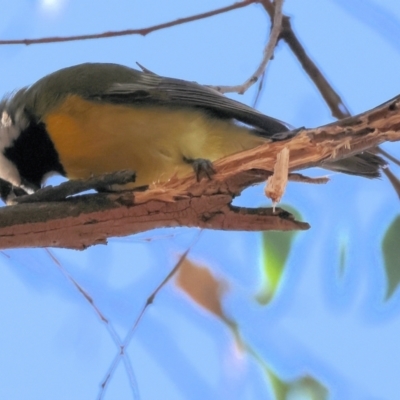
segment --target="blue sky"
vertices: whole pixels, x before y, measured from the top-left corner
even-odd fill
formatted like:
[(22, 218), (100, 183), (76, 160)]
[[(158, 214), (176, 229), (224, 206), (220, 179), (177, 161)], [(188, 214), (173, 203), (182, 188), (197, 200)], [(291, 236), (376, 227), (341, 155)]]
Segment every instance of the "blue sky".
[[(261, 233), (204, 231), (189, 256), (229, 282), (231, 288), (224, 298), (224, 310), (239, 323), (243, 336), (282, 379), (296, 379), (307, 373), (330, 388), (332, 399), (397, 399), (399, 391), (400, 348), (398, 344), (400, 297), (396, 292), (389, 302), (383, 303), (386, 285), (381, 248), (383, 234), (398, 213), (398, 198), (385, 179), (373, 181), (329, 173), (332, 181), (324, 187), (291, 183), (282, 201), (296, 208), (313, 228), (296, 236), (279, 293), (270, 305), (262, 307), (251, 300), (261, 281)], [(10, 399), (94, 399), (116, 352), (108, 330), (44, 249), (23, 249), (0, 252), (0, 397)], [(134, 66), (136, 61), (158, 74), (212, 84), (237, 84), (248, 78), (259, 62), (269, 30), (269, 21), (261, 7), (254, 5), (223, 15), (147, 35), (60, 44), (0, 47), (0, 92), (8, 93), (60, 68), (84, 62), (114, 62)], [(252, 357), (236, 352), (233, 337), (225, 325), (190, 302), (172, 283), (161, 291), (140, 324), (127, 350), (142, 399), (251, 399), (271, 397), (262, 369)], [(399, 94), (400, 46), (400, 3), (393, 0), (286, 0), (284, 7), (301, 42), (353, 113), (363, 112)], [(127, 238), (111, 240), (109, 245), (93, 247), (83, 252), (55, 249), (51, 251), (64, 268), (88, 292), (122, 338), (132, 325), (147, 297), (171, 270), (179, 255), (191, 244), (197, 229), (174, 229), (148, 232)], [(222, 0), (124, 1), (16, 0), (1, 2), (0, 38), (7, 39), (70, 35), (143, 27), (232, 4)], [(319, 126), (333, 120), (321, 97), (285, 44), (280, 43), (270, 64), (258, 109), (295, 126)], [(122, 362), (113, 376), (105, 399), (129, 399), (134, 398)], [(267, 204), (261, 185), (247, 190), (235, 203), (254, 207)], [(230, 96), (251, 105), (256, 92), (253, 87), (244, 96)], [(343, 273), (339, 268), (339, 250), (344, 245), (347, 255)], [(399, 156), (399, 144), (390, 144), (383, 148)], [(313, 169), (311, 176), (326, 175), (325, 171)]]

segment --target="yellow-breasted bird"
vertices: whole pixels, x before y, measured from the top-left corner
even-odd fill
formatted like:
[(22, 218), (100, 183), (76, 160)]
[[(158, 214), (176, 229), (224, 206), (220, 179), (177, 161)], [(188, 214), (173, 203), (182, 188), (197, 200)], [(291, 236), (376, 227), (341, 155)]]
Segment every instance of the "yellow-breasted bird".
[[(167, 180), (175, 175), (182, 176), (199, 167), (211, 168), (211, 162), (228, 155), (263, 144), (267, 141), (285, 139), (288, 129), (285, 124), (237, 101), (227, 98), (210, 88), (194, 83), (139, 71), (117, 64), (87, 63), (59, 70), (41, 79), (31, 86), (20, 90), (0, 103), (0, 179), (29, 193), (39, 189), (49, 175), (56, 173), (71, 179), (87, 178), (105, 173), (128, 169), (136, 172), (136, 187)], [(369, 153), (364, 153), (335, 163), (326, 164), (327, 168), (367, 177), (377, 177), (384, 160)], [(4, 200), (10, 191), (3, 188), (0, 195)]]

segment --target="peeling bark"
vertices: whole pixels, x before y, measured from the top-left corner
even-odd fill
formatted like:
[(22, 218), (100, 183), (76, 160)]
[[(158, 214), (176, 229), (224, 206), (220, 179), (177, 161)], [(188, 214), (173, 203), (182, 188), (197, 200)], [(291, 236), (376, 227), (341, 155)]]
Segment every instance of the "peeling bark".
[(272, 174), (277, 156), (285, 147), (290, 152), (289, 171), (291, 172), (314, 166), (323, 166), (326, 161), (330, 162), (356, 154), (387, 141), (396, 141), (400, 139), (400, 96), (368, 112), (317, 128), (304, 130), (291, 139), (267, 144), (239, 153), (218, 161), (214, 165), (216, 174), (211, 181), (196, 182), (193, 176), (182, 179), (173, 178), (169, 182), (152, 187), (143, 192), (103, 193), (77, 196), (58, 201), (20, 204), (2, 208), (0, 212), (0, 248), (41, 247), (60, 247), (83, 249), (94, 244), (105, 244), (109, 237), (128, 235), (160, 227), (175, 227), (182, 226), (229, 230), (280, 230), (309, 229), (309, 224), (295, 220), (292, 215), (281, 209), (260, 208), (254, 209), (234, 207), (230, 202), (247, 187), (265, 180)]

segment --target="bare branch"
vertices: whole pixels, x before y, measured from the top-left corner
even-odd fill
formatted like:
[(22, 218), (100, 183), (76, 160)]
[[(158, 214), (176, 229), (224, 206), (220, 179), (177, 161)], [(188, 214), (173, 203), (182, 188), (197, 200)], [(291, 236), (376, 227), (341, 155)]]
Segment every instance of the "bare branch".
[[(50, 250), (46, 248), (46, 252), (66, 279), (71, 283), (84, 298), (92, 309), (101, 322), (103, 324), (104, 324), (112, 340), (118, 349), (121, 349), (123, 345), (119, 336), (115, 329), (107, 317), (102, 313), (100, 309), (96, 304), (93, 298), (89, 294), (67, 271), (59, 261)], [(120, 351), (119, 354), (119, 358), (123, 358), (126, 371), (133, 395), (134, 399), (139, 399), (138, 386), (136, 378), (133, 369), (132, 365), (128, 357)]]
[[(288, 45), (301, 64), (304, 70), (315, 84), (331, 111), (333, 116), (338, 119), (341, 119), (350, 116), (350, 113), (337, 92), (333, 88), (310, 57), (309, 57), (304, 48), (294, 33), (290, 22), (290, 18), (284, 15), (282, 18), (282, 28), (280, 38), (284, 40)], [(271, 19), (274, 19), (275, 11), (276, 7), (268, 0), (260, 0), (261, 3), (268, 13)]]
[(266, 72), (265, 70), (261, 76), (261, 80), (260, 78), (256, 94), (253, 102), (252, 105), (253, 108), (256, 108), (259, 100), (260, 100), (262, 91), (263, 89)]
[[(312, 80), (330, 109), (333, 117), (340, 119), (348, 117), (351, 115), (338, 93), (333, 88), (316, 65), (307, 54), (304, 48), (294, 33), (291, 25), (290, 18), (284, 15), (283, 17), (281, 37), (288, 45), (301, 64), (304, 70)], [(387, 167), (384, 171), (384, 173), (389, 180), (399, 197), (400, 197), (400, 182), (396, 176)], [(378, 147), (369, 149), (371, 152), (380, 154), (396, 164), (399, 165), (399, 161)], [(261, 3), (270, 16), (271, 20), (273, 19), (275, 6), (268, 0), (261, 0)]]
[(201, 229), (192, 242), (184, 253), (180, 257), (174, 267), (157, 287), (147, 299), (143, 307), (136, 320), (129, 331), (121, 345), (121, 351), (117, 353), (112, 362), (101, 385), (100, 392), (98, 399), (101, 400), (103, 397), (107, 386), (121, 359), (121, 354), (125, 354), (126, 349), (130, 342), (138, 325), (142, 318), (146, 310), (153, 302), (155, 298), (159, 292), (170, 280), (174, 276), (181, 266), (187, 257), (188, 254), (197, 242), (200, 237), (202, 231)]
[(106, 242), (107, 237), (123, 236), (160, 227), (193, 226), (212, 229), (257, 231), (270, 229), (279, 230), (308, 229), (308, 224), (296, 221), (288, 213), (278, 209), (275, 213), (269, 208), (250, 209), (231, 206), (231, 201), (246, 187), (265, 180), (273, 171), (277, 155), (284, 147), (290, 151), (289, 172), (315, 166), (323, 166), (325, 162), (330, 162), (351, 156), (388, 141), (400, 141), (400, 95), (371, 111), (314, 129), (304, 130), (290, 139), (265, 144), (256, 148), (238, 153), (217, 161), (214, 165), (216, 173), (211, 181), (204, 179), (198, 183), (193, 175), (182, 179), (172, 178), (169, 182), (155, 186), (144, 192), (104, 193), (72, 197), (60, 202), (27, 204), (5, 207), (0, 210), (0, 248), (31, 247), (64, 247), (82, 249), (90, 245)]
[(269, 61), (272, 57), (281, 32), (282, 26), (282, 12), (283, 0), (275, 0), (275, 4), (273, 16), (271, 19), (273, 19), (272, 27), (268, 42), (265, 48), (262, 60), (260, 64), (256, 70), (249, 79), (246, 80), (243, 84), (232, 86), (212, 86), (213, 88), (222, 93), (235, 92), (242, 94), (250, 87), (259, 80), (260, 76), (264, 73), (266, 68)]
[(0, 45), (25, 45), (40, 44), (55, 43), (87, 40), (108, 38), (132, 35), (140, 35), (145, 36), (150, 33), (160, 30), (207, 18), (237, 9), (245, 7), (251, 4), (257, 3), (261, 0), (245, 0), (238, 2), (231, 5), (207, 12), (179, 19), (145, 28), (137, 29), (130, 29), (118, 31), (111, 31), (102, 33), (60, 37), (48, 37), (32, 39), (0, 40)]
[(400, 166), (400, 161), (396, 158), (387, 152), (382, 149), (382, 148), (379, 147), (373, 150), (374, 153), (379, 154), (381, 155), (395, 164), (399, 166)]
[(391, 184), (393, 188), (397, 194), (400, 200), (400, 180), (391, 172), (389, 168), (388, 168), (383, 171), (386, 176)]

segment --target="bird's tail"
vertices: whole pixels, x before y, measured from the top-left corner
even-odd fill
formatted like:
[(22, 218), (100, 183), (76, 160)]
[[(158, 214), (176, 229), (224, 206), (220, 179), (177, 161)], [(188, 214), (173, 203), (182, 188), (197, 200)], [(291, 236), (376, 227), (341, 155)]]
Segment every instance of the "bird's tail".
[(376, 155), (369, 152), (364, 152), (359, 154), (333, 162), (326, 162), (321, 165), (321, 167), (334, 171), (369, 178), (377, 178), (381, 176), (380, 171), (381, 169), (386, 167), (387, 165), (386, 161), (382, 158)]

